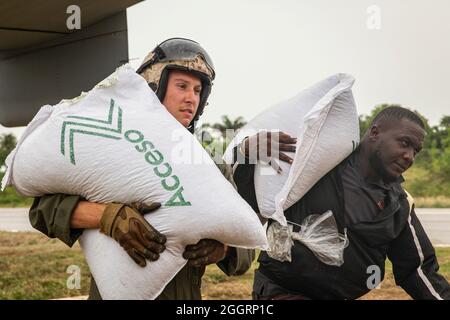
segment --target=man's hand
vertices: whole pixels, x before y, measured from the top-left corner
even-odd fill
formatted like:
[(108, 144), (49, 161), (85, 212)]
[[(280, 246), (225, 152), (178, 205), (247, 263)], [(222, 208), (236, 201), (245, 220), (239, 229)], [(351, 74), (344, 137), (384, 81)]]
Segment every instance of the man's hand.
[(198, 243), (194, 245), (190, 245), (186, 246), (183, 257), (188, 260), (188, 265), (192, 267), (199, 267), (218, 262), (224, 259), (226, 255), (227, 251), (227, 246), (215, 240), (207, 239), (201, 239)]
[[(262, 160), (270, 163), (274, 155), (278, 154), (278, 159), (285, 162), (292, 164), (293, 159), (283, 152), (295, 152), (297, 139), (290, 136), (282, 132), (272, 132), (262, 131), (257, 134), (246, 138), (242, 144), (242, 152), (244, 153), (245, 157), (251, 160)], [(280, 173), (281, 169), (278, 165), (274, 168)]]
[(146, 267), (146, 259), (155, 261), (159, 258), (159, 254), (165, 250), (166, 237), (160, 233), (145, 220), (142, 215), (154, 211), (160, 207), (161, 203), (153, 203), (149, 205), (138, 203), (134, 203), (129, 206), (124, 204), (112, 203), (107, 205), (103, 213), (100, 223), (100, 231), (116, 240), (124, 249), (128, 254), (139, 266)]

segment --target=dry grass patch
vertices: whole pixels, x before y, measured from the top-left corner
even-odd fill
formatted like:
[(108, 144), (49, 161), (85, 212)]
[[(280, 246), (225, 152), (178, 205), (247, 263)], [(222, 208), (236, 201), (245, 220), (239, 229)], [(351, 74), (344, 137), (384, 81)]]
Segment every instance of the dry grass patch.
[[(49, 239), (40, 233), (24, 232), (13, 233), (9, 232), (0, 232), (0, 299), (53, 299), (65, 297), (75, 297), (87, 295), (89, 290), (90, 273), (78, 243), (73, 248), (69, 248), (57, 239)], [(215, 265), (208, 266), (202, 281), (203, 298), (212, 300), (251, 299), (252, 281), (254, 270), (258, 264), (254, 262), (251, 269), (245, 274), (241, 276), (228, 277)], [(385, 279), (381, 284), (381, 289), (374, 290), (361, 298), (373, 300), (409, 299), (408, 295), (394, 283), (391, 264), (387, 262)], [(437, 254), (441, 269), (441, 273), (450, 281), (450, 248), (437, 248)], [(67, 280), (70, 275), (66, 271), (69, 265), (78, 265), (81, 270), (81, 289), (67, 289)]]

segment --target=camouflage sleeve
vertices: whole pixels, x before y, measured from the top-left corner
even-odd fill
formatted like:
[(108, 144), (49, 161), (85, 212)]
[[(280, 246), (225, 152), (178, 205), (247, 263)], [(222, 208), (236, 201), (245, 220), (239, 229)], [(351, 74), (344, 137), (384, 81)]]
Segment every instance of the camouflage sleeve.
[(29, 219), (32, 226), (49, 237), (59, 239), (70, 247), (74, 244), (81, 235), (84, 229), (71, 229), (70, 227), (71, 215), (81, 198), (78, 196), (58, 194), (54, 195), (47, 195), (35, 198), (29, 212)]

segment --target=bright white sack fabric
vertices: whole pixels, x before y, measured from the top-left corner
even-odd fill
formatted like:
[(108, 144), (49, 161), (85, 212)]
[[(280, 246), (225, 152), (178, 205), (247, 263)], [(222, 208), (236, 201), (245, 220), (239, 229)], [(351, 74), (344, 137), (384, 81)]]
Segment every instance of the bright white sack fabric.
[(296, 153), (286, 153), (294, 159), (292, 165), (279, 161), (283, 172), (279, 175), (268, 165), (258, 162), (255, 168), (255, 190), (260, 211), (263, 216), (273, 219), (285, 226), (286, 222), (284, 211), (302, 198), (315, 183), (350, 154), (359, 142), (359, 127), (358, 116), (351, 88), (355, 79), (349, 74), (336, 74), (314, 85), (288, 100), (267, 109), (257, 116), (241, 129), (232, 141), (227, 149), (224, 157), (226, 162), (230, 162), (232, 158), (232, 149), (243, 141), (246, 136), (252, 135), (262, 130), (279, 130), (297, 138)]
[[(136, 265), (117, 242), (95, 230), (85, 231), (80, 239), (81, 246), (103, 299), (153, 299), (159, 295), (165, 286), (187, 262), (181, 255), (186, 245), (195, 243), (204, 238), (215, 239), (230, 246), (265, 249), (267, 245), (265, 232), (257, 216), (223, 176), (195, 138), (169, 114), (142, 77), (136, 74), (128, 65), (119, 69), (88, 93), (70, 101), (63, 101), (55, 106), (44, 106), (28, 126), (16, 149), (7, 158), (7, 171), (1, 186), (12, 185), (23, 195), (30, 196), (59, 193), (80, 195), (91, 201), (105, 203), (110, 202), (157, 201), (163, 203), (161, 208), (145, 217), (153, 226), (167, 237), (166, 249), (157, 262), (149, 262), (144, 269)], [(197, 164), (191, 164), (191, 156), (197, 157)]]

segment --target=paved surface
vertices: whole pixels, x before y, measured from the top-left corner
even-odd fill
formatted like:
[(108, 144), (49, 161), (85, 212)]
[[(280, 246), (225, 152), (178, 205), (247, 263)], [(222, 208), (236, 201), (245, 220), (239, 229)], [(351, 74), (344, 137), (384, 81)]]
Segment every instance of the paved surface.
[[(424, 208), (415, 210), (433, 244), (437, 246), (450, 246), (450, 208), (442, 209), (427, 209)], [(28, 208), (0, 208), (0, 231), (7, 231), (15, 232), (22, 231), (36, 231), (31, 226), (28, 219)]]
[(416, 211), (417, 215), (429, 237), (434, 246), (450, 246), (450, 208), (442, 209), (433, 209), (417, 208)]
[(36, 231), (30, 224), (28, 217), (28, 208), (0, 208), (0, 231), (9, 231), (13, 232), (22, 231)]

